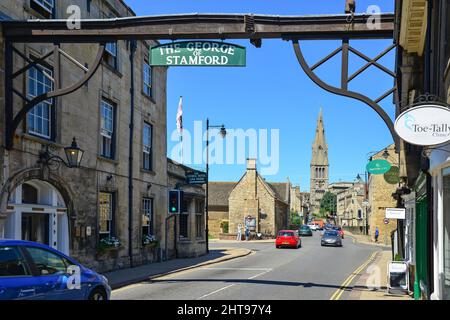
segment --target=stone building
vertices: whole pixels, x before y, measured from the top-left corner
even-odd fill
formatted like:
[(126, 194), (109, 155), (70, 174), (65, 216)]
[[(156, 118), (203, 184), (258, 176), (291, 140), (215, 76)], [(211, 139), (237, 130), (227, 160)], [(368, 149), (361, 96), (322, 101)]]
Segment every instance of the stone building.
[(361, 180), (351, 183), (351, 187), (343, 188), (335, 192), (337, 200), (337, 216), (338, 224), (355, 233), (364, 233), (366, 226), (366, 205), (364, 204), (365, 196), (365, 183)]
[(310, 205), (309, 201), (310, 193), (308, 192), (301, 192), (300, 186), (291, 186), (290, 193), (290, 214), (293, 215), (297, 215), (301, 217), (305, 217), (309, 212), (309, 205)]
[(229, 229), (228, 234), (236, 234), (237, 227), (239, 223), (249, 223), (251, 231), (262, 233), (273, 236), (280, 230), (287, 227), (290, 207), (290, 182), (280, 183), (267, 182), (257, 171), (255, 159), (248, 159), (247, 164), (247, 170), (237, 183), (221, 182), (210, 182), (210, 187), (209, 192), (210, 196), (209, 227), (212, 236), (217, 236), (217, 231), (220, 231), (220, 222), (228, 220)]
[[(206, 253), (205, 224), (205, 193), (202, 185), (192, 185), (187, 183), (185, 174), (196, 170), (178, 163), (168, 158), (168, 186), (170, 190), (179, 190), (183, 191), (182, 211), (181, 214), (171, 217), (168, 221), (167, 227), (168, 233), (168, 249), (169, 257), (176, 258), (194, 257), (202, 255)], [(175, 223), (176, 229), (174, 227)]]
[(312, 157), (310, 165), (310, 194), (311, 210), (313, 214), (319, 213), (321, 200), (328, 188), (329, 171), (328, 152), (328, 146), (325, 137), (325, 131), (323, 121), (323, 114), (321, 108), (317, 122), (315, 137), (312, 147)]
[[(385, 212), (386, 208), (395, 208), (397, 204), (392, 195), (397, 190), (397, 184), (388, 183), (385, 179), (385, 175), (381, 174), (370, 174), (368, 180), (368, 200), (369, 204), (367, 210), (369, 225), (369, 234), (372, 240), (374, 239), (376, 229), (378, 226), (379, 232), (379, 242), (388, 245), (392, 243), (391, 238), (391, 234), (397, 227), (397, 221), (391, 220), (386, 225), (385, 220)], [(393, 144), (386, 148), (389, 154), (387, 158), (383, 157), (383, 154), (386, 149), (382, 150), (371, 157), (372, 160), (381, 159), (385, 159), (393, 166), (398, 166), (398, 156), (395, 152), (395, 148)]]
[[(0, 197), (0, 237), (34, 240), (46, 243), (70, 255), (86, 265), (100, 272), (155, 261), (161, 258), (161, 250), (143, 246), (144, 235), (155, 235), (160, 247), (164, 248), (164, 224), (167, 213), (166, 102), (166, 68), (148, 66), (148, 47), (157, 44), (153, 41), (119, 41), (107, 45), (100, 67), (87, 84), (71, 94), (43, 102), (30, 111), (15, 133), (13, 150), (0, 149)], [(66, 0), (54, 1), (32, 0), (19, 0), (0, 2), (0, 19), (67, 19), (67, 6), (79, 5), (83, 19), (105, 18), (133, 16), (134, 12), (122, 0)], [(15, 79), (14, 89), (29, 99), (54, 88), (52, 72), (56, 62), (51, 56)], [(80, 168), (68, 168), (64, 166), (46, 166), (39, 162), (40, 154), (49, 145), (53, 153), (65, 158), (63, 147), (70, 145), (73, 136), (84, 153)], [(98, 45), (85, 44), (61, 44), (61, 49), (84, 65), (93, 63)], [(80, 79), (85, 72), (62, 56), (59, 63), (63, 76), (61, 82), (66, 86)], [(39, 44), (17, 44), (15, 48), (29, 59), (34, 60), (46, 54), (50, 48)], [(101, 239), (111, 237), (120, 239), (120, 247), (103, 250), (100, 244)], [(5, 73), (4, 40), (0, 32), (0, 72)], [(0, 118), (1, 145), (4, 146), (5, 119), (2, 111)], [(14, 53), (15, 71), (24, 66), (24, 60)], [(22, 107), (23, 102), (16, 94), (14, 98), (14, 113)], [(0, 103), (4, 111), (4, 84), (2, 75), (0, 89)]]

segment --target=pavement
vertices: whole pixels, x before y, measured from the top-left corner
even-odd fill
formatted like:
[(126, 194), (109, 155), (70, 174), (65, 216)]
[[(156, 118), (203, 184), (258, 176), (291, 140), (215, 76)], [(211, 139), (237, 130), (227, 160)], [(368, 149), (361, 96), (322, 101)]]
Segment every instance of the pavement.
[(352, 238), (359, 243), (370, 245), (377, 246), (381, 248), (391, 248), (391, 245), (387, 245), (382, 243), (376, 243), (369, 235), (353, 234), (352, 232), (345, 230), (345, 236), (351, 237)]
[[(161, 276), (154, 276), (138, 283), (113, 290), (112, 299), (151, 300), (206, 300), (210, 299), (231, 300), (277, 300), (281, 299), (308, 300), (320, 300), (332, 298), (348, 279), (350, 275), (369, 259), (374, 253), (380, 251), (378, 247), (361, 244), (348, 237), (344, 238), (343, 247), (320, 247), (320, 233), (316, 231), (312, 237), (302, 237), (302, 247), (298, 249), (276, 249), (272, 241), (263, 242), (259, 241), (229, 241), (225, 247), (232, 249), (245, 249), (251, 253), (240, 259), (233, 259), (222, 262), (189, 268), (181, 271), (172, 272)], [(211, 249), (215, 250), (225, 245), (221, 242), (210, 242)]]
[(163, 262), (149, 264), (133, 268), (129, 268), (105, 273), (104, 276), (108, 278), (109, 284), (113, 290), (125, 286), (144, 281), (149, 280), (155, 277), (159, 277), (173, 273), (201, 267), (242, 257), (250, 254), (251, 250), (244, 248), (225, 248), (217, 247), (212, 249), (209, 254), (199, 257), (194, 258), (176, 259), (170, 260)]

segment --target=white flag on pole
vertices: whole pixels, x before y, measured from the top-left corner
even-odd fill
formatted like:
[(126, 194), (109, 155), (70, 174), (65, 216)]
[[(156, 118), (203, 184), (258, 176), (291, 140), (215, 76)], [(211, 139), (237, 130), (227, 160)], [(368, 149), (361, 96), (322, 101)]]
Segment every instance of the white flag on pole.
[(183, 116), (182, 103), (182, 97), (181, 95), (179, 102), (178, 109), (177, 113), (176, 118), (177, 129), (179, 133), (182, 133), (183, 127), (182, 114)]

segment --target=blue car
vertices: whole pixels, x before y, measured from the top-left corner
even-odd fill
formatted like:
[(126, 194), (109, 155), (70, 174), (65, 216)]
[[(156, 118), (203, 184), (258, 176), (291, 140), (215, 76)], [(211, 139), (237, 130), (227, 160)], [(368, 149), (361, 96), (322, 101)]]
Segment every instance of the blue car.
[(27, 299), (40, 300), (109, 300), (111, 289), (106, 278), (85, 267), (62, 253), (46, 245), (33, 242), (17, 240), (0, 240), (0, 300), (18, 299), (23, 300)]

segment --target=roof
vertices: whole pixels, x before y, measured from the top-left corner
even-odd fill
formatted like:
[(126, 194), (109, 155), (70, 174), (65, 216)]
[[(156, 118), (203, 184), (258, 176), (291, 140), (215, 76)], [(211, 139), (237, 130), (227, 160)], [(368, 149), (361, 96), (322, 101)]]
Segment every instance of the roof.
[(238, 183), (234, 182), (209, 182), (209, 190), (208, 201), (210, 206), (228, 206), (228, 200), (231, 192), (236, 185)]
[(289, 183), (287, 182), (280, 183), (276, 182), (266, 182), (273, 191), (274, 191), (276, 198), (284, 202), (288, 202), (289, 198), (289, 194), (286, 193), (289, 192)]

